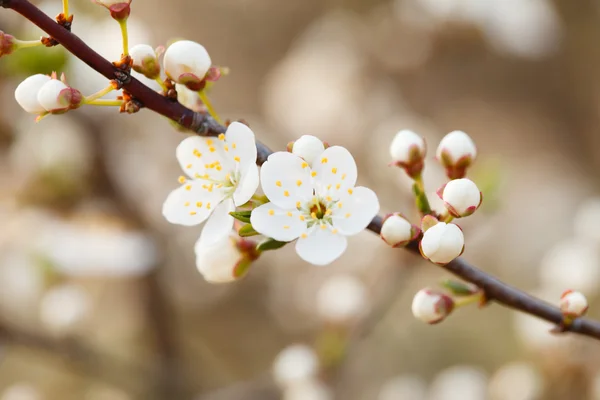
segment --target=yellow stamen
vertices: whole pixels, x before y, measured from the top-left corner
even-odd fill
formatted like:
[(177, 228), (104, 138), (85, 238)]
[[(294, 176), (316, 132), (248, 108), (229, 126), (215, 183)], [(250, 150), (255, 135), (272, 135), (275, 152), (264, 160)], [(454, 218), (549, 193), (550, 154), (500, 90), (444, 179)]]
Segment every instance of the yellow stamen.
[(288, 225), (284, 225), (283, 228), (286, 229), (290, 229), (290, 226)]
[(342, 208), (342, 202), (338, 202), (337, 204), (338, 208)]
[(332, 201), (332, 197), (331, 196), (327, 196), (326, 199), (329, 203), (330, 202)]
[(321, 159), (321, 163), (324, 164), (328, 162), (328, 159), (325, 157)]
[(197, 202), (196, 205), (196, 207), (201, 208), (203, 204), (202, 202)]
[(184, 205), (186, 207), (188, 207), (190, 204), (189, 200), (188, 202), (185, 202)]
[(342, 185), (338, 183), (337, 185), (336, 183), (336, 190), (339, 190), (341, 186)]
[(284, 192), (284, 196), (287, 197), (289, 197), (290, 196), (289, 191), (285, 190)]
[(293, 216), (292, 212), (289, 212), (288, 210), (287, 215), (288, 217), (292, 217)]
[(192, 168), (193, 165), (191, 164), (187, 164), (186, 167), (188, 169)]
[(346, 180), (345, 179), (347, 175), (344, 173), (341, 178), (342, 180)]
[(317, 172), (316, 171), (312, 171), (311, 174), (312, 177), (316, 177), (317, 176)]
[(276, 181), (276, 186), (281, 187), (282, 185), (281, 181)]
[(304, 162), (301, 164), (302, 169), (303, 168), (304, 168), (308, 167), (308, 163)]
[(301, 221), (305, 221), (305, 217), (302, 215), (300, 215), (299, 218)]
[(211, 204), (209, 201), (206, 205), (207, 210), (208, 209), (211, 209)]
[(327, 209), (325, 213), (326, 217), (327, 216), (332, 214), (332, 210), (331, 209)]
[(236, 162), (240, 162), (240, 157), (239, 156), (235, 156), (234, 159)]
[(218, 135), (218, 139), (221, 141), (224, 141), (225, 139), (225, 134), (222, 133)]
[(193, 153), (195, 157), (196, 156), (198, 158), (200, 158), (202, 155), (199, 151), (198, 149), (194, 149)]
[(209, 146), (209, 151), (211, 152), (215, 152), (216, 150), (216, 148), (211, 146), (210, 148)]
[(348, 192), (351, 196), (353, 193), (353, 189), (348, 189)]
[(206, 143), (208, 146), (212, 146), (214, 142), (212, 139), (208, 139), (206, 142)]
[(192, 216), (197, 214), (197, 212), (195, 211), (190, 211), (190, 213), (188, 214), (192, 215)]
[(344, 216), (347, 218), (349, 218), (351, 215), (351, 213), (348, 213)]
[(334, 174), (338, 173), (337, 172), (337, 168), (332, 168), (331, 172)]
[(178, 179), (179, 183), (183, 184), (184, 183), (186, 182), (186, 178), (184, 176), (180, 176)]
[(313, 212), (310, 214), (312, 219), (316, 219), (317, 217), (315, 212)]
[(300, 180), (299, 179), (296, 183), (299, 188), (302, 184), (302, 181)]
[(337, 234), (338, 232), (338, 230), (337, 229), (333, 229), (332, 232), (333, 234)]
[(306, 239), (307, 238), (307, 234), (305, 233), (304, 232), (301, 236), (301, 238)]
[(268, 212), (270, 216), (273, 216), (274, 214), (275, 213), (273, 209), (270, 209)]
[(301, 203), (299, 200), (296, 204), (296, 208), (301, 208)]
[(327, 229), (326, 228), (326, 226), (327, 225), (324, 224), (320, 225), (320, 228), (323, 230)]
[(232, 143), (232, 145), (231, 145), (233, 149), (236, 149), (237, 145), (236, 147), (236, 143)]
[(185, 190), (190, 191), (192, 187), (192, 185), (186, 185), (185, 188)]

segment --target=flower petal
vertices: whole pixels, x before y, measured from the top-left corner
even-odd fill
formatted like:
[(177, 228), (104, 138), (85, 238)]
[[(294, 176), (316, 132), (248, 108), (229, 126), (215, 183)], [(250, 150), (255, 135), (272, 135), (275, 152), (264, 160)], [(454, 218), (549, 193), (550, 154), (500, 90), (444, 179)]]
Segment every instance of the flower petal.
[(163, 205), (162, 212), (164, 216), (170, 223), (188, 226), (196, 225), (204, 222), (222, 200), (224, 196), (222, 192), (218, 190), (209, 191), (202, 187), (203, 181), (188, 181), (188, 182), (170, 193)]
[(317, 227), (305, 238), (298, 239), (296, 246), (296, 251), (301, 258), (307, 262), (316, 265), (325, 265), (331, 263), (342, 255), (347, 246), (347, 240), (345, 236), (340, 234), (334, 234), (329, 228), (321, 229)]
[(251, 223), (254, 229), (263, 235), (279, 241), (288, 242), (297, 238), (306, 231), (307, 225), (301, 218), (299, 213), (296, 209), (285, 210), (278, 207), (273, 203), (266, 203), (253, 210), (251, 216)]
[(316, 172), (315, 180), (319, 193), (329, 190), (331, 194), (339, 193), (355, 186), (357, 177), (357, 167), (354, 158), (347, 149), (339, 146), (333, 146), (325, 150), (318, 159), (313, 161), (313, 172)]
[(220, 203), (209, 218), (204, 226), (199, 239), (200, 244), (198, 245), (205, 247), (213, 245), (231, 233), (234, 223), (234, 218), (229, 213), (235, 210), (235, 206), (230, 198)]
[(312, 197), (313, 191), (313, 186), (311, 183), (309, 165), (303, 160), (297, 156), (287, 152), (276, 152), (268, 157), (268, 159), (263, 165), (261, 169), (261, 183), (264, 192), (271, 202), (275, 203), (279, 207), (285, 209), (295, 209), (297, 201), (305, 201)]
[(232, 158), (239, 157), (239, 168), (242, 173), (252, 165), (256, 165), (257, 152), (254, 132), (246, 125), (238, 122), (234, 122), (229, 125), (225, 134), (225, 139), (227, 143), (228, 152)]
[(194, 136), (190, 136), (182, 141), (178, 146), (176, 150), (176, 156), (180, 164), (183, 171), (190, 177), (195, 178), (208, 174), (210, 179), (220, 181), (224, 180), (226, 174), (234, 169), (232, 158), (227, 156), (224, 147), (223, 141), (213, 138)]
[(258, 188), (259, 184), (259, 175), (258, 168), (255, 163), (249, 165), (247, 170), (243, 171), (237, 188), (233, 195), (233, 199), (236, 206), (240, 206), (244, 204), (249, 201), (256, 192)]
[(333, 212), (332, 217), (334, 227), (338, 229), (345, 235), (353, 235), (357, 234), (366, 228), (379, 211), (380, 207), (377, 196), (372, 190), (365, 187), (357, 187), (343, 193), (336, 205), (332, 208)]

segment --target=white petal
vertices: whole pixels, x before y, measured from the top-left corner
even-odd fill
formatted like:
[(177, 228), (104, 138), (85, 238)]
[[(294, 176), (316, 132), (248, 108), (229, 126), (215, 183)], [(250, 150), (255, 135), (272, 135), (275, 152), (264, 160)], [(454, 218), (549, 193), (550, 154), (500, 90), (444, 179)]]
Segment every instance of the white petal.
[(325, 149), (323, 142), (315, 136), (308, 135), (304, 135), (294, 142), (292, 148), (292, 153), (302, 158), (311, 165), (312, 165), (315, 159), (317, 159)]
[(43, 85), (51, 80), (50, 76), (41, 74), (37, 74), (29, 77), (19, 84), (15, 91), (15, 98), (18, 103), (27, 113), (40, 114), (46, 111), (39, 102), (37, 96), (40, 89)]
[(233, 195), (233, 199), (236, 206), (240, 206), (244, 204), (249, 201), (256, 192), (258, 188), (259, 184), (259, 175), (258, 168), (255, 163), (252, 163), (247, 170), (243, 171), (241, 178), (236, 190)]
[(380, 207), (377, 196), (372, 190), (365, 187), (357, 187), (351, 190), (352, 195), (347, 191), (341, 196), (339, 201), (333, 208), (332, 218), (334, 227), (338, 229), (345, 235), (354, 235), (360, 232), (366, 228), (379, 211)]
[(305, 222), (301, 220), (299, 212), (295, 209), (285, 210), (278, 207), (273, 203), (266, 203), (253, 210), (251, 216), (251, 224), (255, 230), (265, 236), (279, 241), (288, 242), (298, 238), (301, 234), (305, 232), (307, 227)]
[(339, 193), (355, 186), (357, 175), (357, 169), (355, 161), (353, 157), (347, 149), (339, 146), (328, 147), (321, 155), (319, 159), (313, 161), (313, 170), (316, 174), (315, 179), (320, 192), (328, 188), (333, 193)]
[(237, 247), (235, 236), (228, 234), (211, 245), (207, 245), (200, 240), (197, 241), (195, 246), (196, 260), (196, 265), (198, 270), (208, 282), (215, 283), (225, 283), (235, 281), (234, 271), (242, 256)]
[(230, 198), (220, 203), (209, 218), (204, 226), (199, 240), (203, 246), (210, 246), (222, 239), (230, 233), (233, 227), (234, 219), (229, 213), (235, 210), (235, 206)]
[(209, 55), (205, 48), (198, 43), (186, 40), (182, 40), (173, 43), (167, 49), (163, 57), (164, 71), (171, 79), (179, 83), (179, 78), (184, 74), (192, 74), (199, 79), (203, 79), (211, 65), (211, 60)]
[(313, 187), (311, 183), (310, 170), (307, 163), (297, 156), (287, 152), (277, 152), (270, 155), (261, 168), (261, 183), (264, 192), (271, 202), (284, 209), (291, 209), (296, 208), (296, 201), (305, 201), (311, 198), (313, 193)]
[[(190, 177), (196, 177), (208, 174), (211, 179), (222, 181), (227, 173), (235, 168), (231, 162), (231, 158), (226, 156), (223, 145), (223, 141), (216, 138), (210, 138), (195, 136), (190, 136), (183, 140), (178, 146), (176, 150), (176, 156), (183, 171)], [(216, 165), (217, 161), (220, 164)]]
[(218, 190), (208, 191), (202, 187), (203, 181), (190, 181), (171, 192), (164, 203), (162, 211), (164, 216), (170, 223), (188, 226), (196, 225), (204, 222), (222, 200), (224, 196), (222, 192)]
[(307, 262), (316, 265), (325, 265), (331, 263), (342, 255), (347, 246), (347, 240), (345, 236), (340, 234), (335, 234), (329, 229), (321, 229), (317, 227), (305, 238), (299, 238), (296, 244), (296, 251), (301, 258)]
[(232, 158), (236, 156), (240, 158), (239, 167), (242, 172), (249, 168), (252, 165), (256, 164), (257, 152), (254, 134), (250, 128), (244, 124), (238, 122), (234, 122), (229, 125), (225, 134), (226, 141)]
[(64, 90), (69, 88), (61, 81), (56, 79), (52, 79), (45, 83), (40, 89), (38, 93), (38, 101), (41, 106), (47, 111), (54, 111), (64, 109), (69, 105), (60, 94)]

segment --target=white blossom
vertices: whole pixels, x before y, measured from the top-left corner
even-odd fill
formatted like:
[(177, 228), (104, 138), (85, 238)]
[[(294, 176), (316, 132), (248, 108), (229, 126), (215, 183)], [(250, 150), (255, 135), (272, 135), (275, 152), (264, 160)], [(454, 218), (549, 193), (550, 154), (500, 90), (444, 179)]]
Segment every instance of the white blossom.
[(431, 289), (425, 288), (416, 293), (413, 299), (412, 306), (412, 312), (415, 317), (424, 322), (431, 324), (439, 323), (447, 317), (452, 311), (454, 307), (454, 302), (450, 297), (440, 292)]
[(168, 47), (163, 57), (164, 70), (168, 77), (177, 83), (183, 84), (194, 90), (198, 90), (202, 89), (201, 84), (210, 68), (212, 63), (210, 56), (204, 47), (198, 43), (187, 40), (182, 40), (175, 42)]
[(37, 74), (27, 78), (16, 87), (15, 94), (15, 98), (17, 102), (26, 112), (34, 114), (41, 114), (46, 112), (46, 110), (38, 100), (38, 94), (40, 90), (45, 84), (51, 80), (50, 76), (42, 74)]
[(421, 173), (423, 167), (423, 163), (426, 153), (426, 145), (423, 137), (410, 130), (400, 130), (395, 136), (390, 146), (390, 154), (392, 158), (392, 164), (403, 167), (411, 177), (414, 177)]
[(446, 169), (448, 176), (453, 179), (463, 178), (467, 169), (475, 160), (477, 155), (477, 151), (474, 143), (470, 137), (463, 131), (453, 131), (444, 136), (439, 145), (436, 152), (436, 157)]
[(299, 382), (309, 380), (317, 375), (319, 368), (319, 361), (317, 355), (311, 347), (303, 344), (294, 344), (283, 349), (276, 357), (273, 363), (273, 373), (275, 381), (283, 387)]
[(464, 249), (464, 236), (461, 229), (456, 224), (448, 224), (443, 222), (439, 222), (425, 231), (420, 244), (420, 249), (423, 257), (437, 264), (447, 264), (460, 255)]
[(278, 152), (270, 155), (261, 170), (261, 181), (263, 190), (270, 202), (253, 210), (251, 217), (251, 224), (257, 232), (279, 241), (288, 242), (298, 239), (295, 247), (299, 256), (307, 262), (317, 265), (326, 265), (340, 257), (347, 247), (347, 236), (355, 235), (365, 229), (379, 210), (379, 204), (376, 194), (370, 189), (363, 187), (355, 187), (357, 172), (356, 164), (351, 154), (344, 147), (334, 146), (325, 150), (311, 168), (308, 162), (293, 154), (286, 152)]
[(581, 292), (570, 290), (566, 290), (562, 295), (560, 301), (560, 306), (562, 313), (566, 316), (572, 317), (574, 318), (579, 317), (585, 314), (588, 308), (588, 302), (585, 296)]
[(129, 52), (133, 62), (132, 68), (137, 72), (142, 74), (150, 79), (154, 79), (160, 76), (161, 67), (155, 51), (150, 45), (144, 44), (139, 44), (132, 47)]
[(83, 97), (79, 91), (68, 86), (62, 80), (54, 79), (49, 79), (39, 90), (37, 96), (38, 101), (45, 111), (55, 113), (60, 113), (77, 107), (81, 104)]
[(465, 178), (455, 179), (450, 181), (440, 189), (440, 196), (444, 202), (445, 206), (450, 214), (457, 218), (469, 216), (475, 212), (479, 207), (482, 201), (482, 195), (475, 183), (469, 179)]
[(292, 153), (304, 159), (308, 163), (312, 166), (314, 162), (325, 149), (325, 145), (321, 140), (314, 136), (308, 135), (303, 135), (297, 140), (293, 143), (292, 148)]
[(405, 218), (397, 212), (396, 214), (392, 214), (386, 217), (383, 222), (380, 235), (383, 240), (392, 247), (399, 247), (405, 245), (416, 237), (420, 231), (417, 227), (413, 225)]
[(206, 246), (213, 244), (231, 232), (235, 220), (229, 215), (235, 208), (248, 202), (254, 194), (258, 186), (258, 169), (256, 165), (257, 152), (253, 132), (244, 124), (235, 122), (230, 125), (225, 133), (216, 138), (193, 136), (184, 139), (177, 148), (176, 155), (181, 166), (189, 178), (180, 177), (181, 186), (170, 194), (163, 205), (163, 214), (169, 222), (187, 226), (197, 225), (208, 219), (200, 237)]
[(317, 294), (317, 307), (318, 313), (324, 320), (339, 323), (343, 323), (348, 322), (360, 316), (366, 311), (367, 305), (367, 291), (364, 283), (356, 277), (348, 274), (339, 274), (328, 278), (322, 285)]
[(225, 236), (214, 244), (206, 245), (203, 240), (198, 240), (195, 247), (196, 259), (196, 265), (198, 270), (209, 283), (226, 283), (234, 281), (243, 276), (254, 257), (251, 251), (255, 245), (250, 242), (246, 241), (233, 234)]

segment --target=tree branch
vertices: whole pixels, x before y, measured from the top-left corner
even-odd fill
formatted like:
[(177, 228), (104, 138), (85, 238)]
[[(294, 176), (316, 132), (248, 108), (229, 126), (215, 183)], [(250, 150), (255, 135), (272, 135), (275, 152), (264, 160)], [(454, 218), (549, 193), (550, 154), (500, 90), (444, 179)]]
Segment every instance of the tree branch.
[[(464, 259), (459, 258), (442, 267), (453, 274), (482, 288), (485, 292), (488, 299), (513, 309), (533, 315), (558, 325), (562, 324), (563, 318), (560, 309), (509, 285), (467, 263)], [(107, 79), (115, 79), (117, 70), (112, 63), (102, 57), (76, 36), (58, 24), (27, 0), (0, 0), (0, 7), (12, 9), (29, 20), (55, 39), (69, 51)], [(219, 124), (206, 113), (198, 113), (188, 109), (182, 105), (163, 96), (132, 77), (122, 86), (147, 108), (178, 123), (202, 136), (216, 136), (227, 128)], [(584, 318), (578, 318), (564, 330), (600, 339), (600, 322)], [(263, 143), (257, 142), (258, 154), (257, 164), (261, 165), (272, 152)], [(382, 217), (376, 216), (367, 229), (377, 234), (381, 233)], [(418, 252), (418, 240), (411, 243), (407, 248), (414, 252)]]

